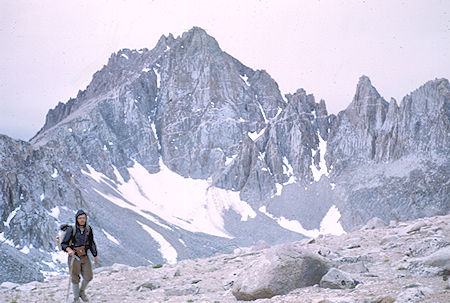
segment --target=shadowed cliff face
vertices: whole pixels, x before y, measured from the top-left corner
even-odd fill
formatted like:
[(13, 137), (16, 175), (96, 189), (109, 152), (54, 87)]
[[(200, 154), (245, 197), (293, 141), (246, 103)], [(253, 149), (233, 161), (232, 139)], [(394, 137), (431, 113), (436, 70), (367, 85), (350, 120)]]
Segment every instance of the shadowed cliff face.
[[(32, 243), (35, 248), (51, 249), (58, 223), (72, 222), (73, 211), (81, 207), (91, 213), (91, 224), (98, 230), (114, 234), (131, 249), (110, 242), (105, 233), (97, 232), (99, 243), (108, 249), (105, 256), (109, 263), (132, 259), (133, 265), (164, 261), (157, 242), (135, 222), (144, 222), (159, 233), (175, 248), (181, 259), (228, 251), (238, 245), (247, 245), (263, 239), (270, 243), (278, 243), (303, 237), (296, 228), (282, 226), (282, 220), (289, 220), (309, 230), (316, 229), (333, 204), (341, 211), (341, 222), (348, 231), (376, 216), (388, 221), (392, 219), (400, 220), (449, 213), (449, 148), (450, 84), (445, 78), (429, 81), (406, 97), (398, 106), (396, 100), (386, 103), (365, 75), (360, 78), (353, 101), (337, 115), (328, 115), (325, 101), (316, 102), (314, 96), (300, 89), (283, 97), (276, 83), (265, 70), (252, 70), (221, 50), (217, 41), (200, 28), (194, 28), (180, 37), (162, 36), (153, 50), (122, 50), (112, 55), (105, 66), (95, 74), (89, 86), (74, 99), (59, 104), (47, 114), (46, 123), (29, 143), (0, 136), (0, 232), (19, 249)], [(238, 207), (222, 194), (207, 198), (210, 204), (199, 204), (199, 210), (218, 208), (218, 214), (207, 218), (223, 229), (232, 239), (220, 238), (174, 226), (158, 213), (138, 212), (134, 197), (125, 195), (123, 188), (137, 183), (136, 176), (130, 173), (138, 162), (149, 174), (161, 173), (164, 166), (182, 177), (208, 182), (208, 187), (234, 191), (255, 213), (244, 221), (242, 202)], [(138, 196), (154, 203), (153, 194), (136, 185)], [(121, 199), (122, 206), (112, 203)], [(180, 208), (185, 203), (181, 195)]]

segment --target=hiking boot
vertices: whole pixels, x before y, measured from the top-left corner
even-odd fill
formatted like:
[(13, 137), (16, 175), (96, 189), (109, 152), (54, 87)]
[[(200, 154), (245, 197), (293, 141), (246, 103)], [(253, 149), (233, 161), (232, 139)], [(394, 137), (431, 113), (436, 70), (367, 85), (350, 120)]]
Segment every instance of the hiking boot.
[(80, 290), (79, 295), (82, 300), (82, 301), (87, 302), (89, 301), (87, 296), (84, 290)]

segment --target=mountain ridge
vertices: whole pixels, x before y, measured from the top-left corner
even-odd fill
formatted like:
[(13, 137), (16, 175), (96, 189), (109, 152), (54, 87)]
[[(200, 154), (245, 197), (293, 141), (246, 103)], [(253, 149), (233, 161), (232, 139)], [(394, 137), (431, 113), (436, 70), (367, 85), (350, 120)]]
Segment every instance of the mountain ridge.
[[(217, 41), (200, 28), (194, 28), (180, 37), (162, 36), (153, 50), (121, 50), (110, 57), (107, 64), (93, 76), (92, 82), (73, 99), (50, 110), (43, 128), (27, 143), (0, 137), (1, 180), (0, 205), (0, 234), (20, 250), (31, 243), (38, 248), (51, 249), (58, 223), (72, 222), (73, 211), (80, 207), (86, 210), (97, 233), (99, 244), (105, 248), (106, 265), (132, 258), (133, 266), (164, 261), (160, 243), (144, 230), (144, 225), (158, 233), (176, 250), (179, 259), (210, 255), (219, 252), (228, 252), (234, 247), (249, 245), (262, 239), (273, 244), (301, 239), (307, 230), (319, 229), (320, 224), (333, 205), (339, 209), (341, 223), (348, 232), (375, 216), (387, 221), (448, 214), (449, 174), (448, 150), (450, 84), (446, 79), (431, 80), (403, 98), (399, 106), (395, 100), (388, 104), (365, 75), (360, 78), (353, 101), (337, 115), (328, 115), (325, 100), (316, 101), (314, 96), (301, 89), (283, 98), (276, 82), (264, 70), (253, 70), (221, 50)], [(185, 212), (184, 223), (172, 216), (162, 216), (155, 207), (165, 208), (168, 196), (177, 201), (180, 206), (189, 205), (189, 189), (179, 196), (159, 193), (161, 186), (146, 183), (141, 177), (164, 176), (164, 171), (176, 173), (185, 184), (196, 184), (202, 192), (193, 208), (205, 214), (211, 224), (226, 232), (232, 239), (222, 238), (200, 225), (196, 213)], [(130, 252), (110, 241), (108, 233), (129, 247)], [(35, 252), (39, 256), (61, 266), (47, 252)], [(244, 220), (243, 211), (249, 207), (255, 215)], [(137, 233), (135, 237), (129, 237), (125, 231)], [(146, 239), (145, 243), (137, 243), (139, 238)], [(43, 225), (35, 226), (41, 218)]]

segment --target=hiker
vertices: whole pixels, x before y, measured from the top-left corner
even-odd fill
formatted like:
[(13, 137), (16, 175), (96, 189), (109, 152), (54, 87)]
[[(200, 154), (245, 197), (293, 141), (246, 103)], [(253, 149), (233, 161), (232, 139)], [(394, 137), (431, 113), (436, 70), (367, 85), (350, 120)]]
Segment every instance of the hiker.
[[(79, 301), (80, 297), (84, 302), (88, 301), (85, 291), (88, 284), (92, 279), (93, 275), (91, 262), (87, 254), (87, 250), (90, 250), (94, 258), (95, 264), (98, 264), (97, 251), (92, 230), (90, 226), (87, 223), (87, 215), (83, 210), (79, 210), (75, 216), (75, 227), (69, 226), (67, 231), (61, 243), (62, 249), (68, 253), (69, 271), (71, 262), (73, 262), (71, 272), (72, 286), (74, 298), (74, 303)], [(80, 272), (83, 278), (81, 286), (79, 288), (80, 276)], [(76, 228), (75, 232), (73, 232), (73, 228)], [(74, 258), (75, 254), (78, 258)]]

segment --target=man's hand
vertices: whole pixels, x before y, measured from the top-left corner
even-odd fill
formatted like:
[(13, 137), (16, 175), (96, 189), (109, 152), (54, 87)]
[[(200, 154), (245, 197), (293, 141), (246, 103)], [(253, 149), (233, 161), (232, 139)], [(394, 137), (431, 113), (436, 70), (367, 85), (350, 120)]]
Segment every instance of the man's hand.
[(69, 246), (66, 250), (68, 253), (71, 258), (74, 254), (74, 252)]
[(94, 261), (95, 265), (98, 265), (98, 259), (96, 255), (94, 258)]

